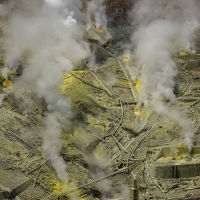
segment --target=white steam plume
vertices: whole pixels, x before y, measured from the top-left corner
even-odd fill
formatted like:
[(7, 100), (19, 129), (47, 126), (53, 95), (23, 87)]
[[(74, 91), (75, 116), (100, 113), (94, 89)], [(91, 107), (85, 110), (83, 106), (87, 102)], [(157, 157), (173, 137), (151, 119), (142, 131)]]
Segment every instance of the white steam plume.
[(102, 28), (105, 32), (106, 39), (110, 39), (111, 37), (111, 36), (107, 28), (107, 20), (106, 9), (105, 0), (89, 0), (87, 4), (87, 21), (88, 29), (91, 28), (93, 23), (94, 23), (97, 28)]
[[(104, 200), (118, 199), (121, 200), (129, 200), (130, 198), (130, 190), (128, 186), (121, 183), (117, 183), (119, 184), (117, 186), (112, 180), (106, 179), (100, 180), (102, 181), (97, 182), (97, 186), (102, 195), (101, 199)], [(86, 154), (85, 152), (84, 159), (86, 160), (89, 167), (90, 174), (92, 175), (95, 180), (101, 179), (102, 177), (106, 177), (110, 174), (112, 173), (110, 169), (105, 169), (105, 166), (107, 162), (105, 158), (101, 157), (101, 158), (91, 153), (87, 152)]]
[(134, 21), (134, 33), (132, 39), (135, 50), (136, 59), (140, 67), (141, 95), (141, 101), (147, 106), (152, 106), (159, 113), (165, 114), (177, 122), (181, 129), (185, 137), (186, 142), (189, 148), (191, 147), (193, 134), (192, 129), (192, 124), (190, 120), (186, 118), (177, 106), (176, 98), (174, 93), (175, 77), (177, 74), (177, 68), (172, 56), (176, 54), (179, 51), (185, 49), (190, 51), (193, 47), (192, 43), (195, 31), (199, 28), (199, 0), (175, 0), (171, 1), (161, 0), (138, 0), (135, 5), (132, 14), (132, 18)]
[(63, 159), (58, 155), (62, 145), (60, 137), (62, 127), (66, 127), (70, 122), (71, 113), (70, 108), (70, 100), (60, 96), (58, 89), (58, 85), (62, 82), (63, 71), (69, 71), (75, 65), (88, 56), (89, 51), (88, 45), (82, 40), (82, 33), (77, 23), (64, 23), (62, 18), (54, 6), (49, 6), (44, 1), (40, 0), (29, 1), (25, 0), (13, 1), (11, 0), (9, 4), (0, 6), (0, 7), (5, 6), (8, 12), (3, 15), (7, 17), (6, 23), (6, 27), (4, 31), (4, 37), (0, 39), (0, 44), (4, 51), (7, 67), (12, 68), (22, 57), (26, 56), (26, 65), (24, 66), (23, 73), (19, 80), (15, 85), (16, 89), (15, 91), (16, 95), (18, 90), (17, 87), (23, 86), (30, 89), (36, 93), (39, 98), (44, 98), (48, 106), (48, 110), (46, 114), (43, 131), (42, 130), (43, 148), (56, 171), (58, 176), (62, 180), (67, 179), (66, 167)]
[(63, 1), (61, 0), (45, 0), (46, 2), (47, 3), (52, 6), (57, 7), (62, 7), (63, 5)]

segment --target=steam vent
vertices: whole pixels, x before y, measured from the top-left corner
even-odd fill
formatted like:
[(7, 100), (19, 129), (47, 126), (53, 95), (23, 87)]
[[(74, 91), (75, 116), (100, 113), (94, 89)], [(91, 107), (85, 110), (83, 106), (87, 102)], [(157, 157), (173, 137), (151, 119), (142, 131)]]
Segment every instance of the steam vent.
[(8, 199), (23, 200), (200, 200), (200, 195), (200, 37), (200, 5), (199, 0), (75, 0), (0, 0), (0, 200)]

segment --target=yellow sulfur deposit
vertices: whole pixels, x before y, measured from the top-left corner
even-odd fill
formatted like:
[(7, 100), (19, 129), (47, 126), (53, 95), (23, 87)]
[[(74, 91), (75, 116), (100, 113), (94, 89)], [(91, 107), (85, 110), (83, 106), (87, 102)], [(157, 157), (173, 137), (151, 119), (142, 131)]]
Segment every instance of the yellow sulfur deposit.
[(57, 195), (59, 195), (67, 192), (68, 191), (74, 190), (75, 189), (75, 185), (74, 187), (71, 183), (67, 182), (62, 182), (56, 179), (54, 180), (50, 180), (50, 183), (52, 187), (52, 192)]
[(96, 28), (96, 32), (101, 33), (105, 32), (100, 28)]
[(3, 87), (7, 87), (10, 83), (10, 80), (6, 79), (3, 83), (3, 85), (2, 83)]
[(127, 62), (130, 61), (130, 56), (126, 56), (123, 58), (123, 62)]
[(183, 50), (179, 52), (179, 56), (185, 56), (189, 55), (189, 52), (188, 52), (184, 50)]
[[(71, 182), (63, 182), (56, 179), (52, 180), (50, 180), (50, 183), (52, 187), (52, 193), (56, 195), (61, 195), (65, 193), (69, 193), (69, 197), (71, 194), (75, 194), (80, 200), (86, 200), (86, 199), (81, 197), (81, 190), (78, 190), (76, 191), (76, 187), (77, 188), (75, 184)], [(71, 193), (71, 191), (75, 191), (75, 192)]]
[(139, 106), (134, 106), (134, 114), (137, 116), (141, 114)]
[(141, 91), (139, 87), (140, 83), (140, 82), (137, 78), (136, 81), (135, 80), (134, 85), (138, 93), (142, 92)]
[(6, 79), (2, 84), (2, 89), (4, 90), (8, 89), (11, 90), (12, 88), (10, 84), (12, 82), (10, 80)]

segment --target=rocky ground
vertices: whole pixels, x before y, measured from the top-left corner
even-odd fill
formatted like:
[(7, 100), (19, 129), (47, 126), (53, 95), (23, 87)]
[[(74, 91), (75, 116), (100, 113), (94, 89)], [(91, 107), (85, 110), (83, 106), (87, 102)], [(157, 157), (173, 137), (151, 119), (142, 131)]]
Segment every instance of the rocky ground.
[[(127, 65), (134, 62), (120, 56), (118, 39), (121, 36), (117, 33), (113, 39), (113, 43), (104, 41), (100, 32), (94, 29), (89, 31), (85, 36), (91, 44), (97, 48), (97, 64), (89, 68), (86, 61), (83, 65), (68, 73), (63, 73), (63, 83), (59, 87), (61, 94), (72, 99), (73, 117), (73, 123), (68, 130), (63, 130), (62, 137), (65, 142), (60, 153), (66, 163), (70, 179), (69, 183), (60, 182), (57, 178), (54, 170), (41, 149), (41, 140), (39, 135), (35, 134), (43, 119), (46, 106), (44, 100), (36, 98), (35, 103), (29, 113), (24, 113), (18, 102), (12, 94), (12, 85), (17, 76), (21, 76), (19, 72), (11, 72), (7, 80), (1, 75), (0, 112), (0, 199), (13, 198), (26, 200), (24, 199), (76, 199), (76, 195), (80, 199), (90, 200), (103, 198), (110, 199), (125, 199), (130, 192), (131, 199), (175, 199), (199, 199), (200, 193), (200, 142), (199, 125), (200, 67), (200, 54), (194, 54), (182, 53), (174, 58), (177, 63), (179, 74), (176, 79), (177, 83), (175, 92), (179, 103), (182, 108), (187, 108), (188, 115), (192, 120), (195, 133), (194, 145), (190, 153), (185, 145), (178, 127), (171, 119), (157, 114), (150, 108), (139, 107), (137, 103), (140, 92), (138, 88), (139, 81), (132, 81), (127, 74)], [(30, 91), (24, 91), (21, 101), (34, 96)], [(3, 55), (0, 60), (1, 67), (4, 67)], [(109, 191), (105, 190), (105, 185), (109, 187)], [(8, 90), (10, 95), (5, 95)]]

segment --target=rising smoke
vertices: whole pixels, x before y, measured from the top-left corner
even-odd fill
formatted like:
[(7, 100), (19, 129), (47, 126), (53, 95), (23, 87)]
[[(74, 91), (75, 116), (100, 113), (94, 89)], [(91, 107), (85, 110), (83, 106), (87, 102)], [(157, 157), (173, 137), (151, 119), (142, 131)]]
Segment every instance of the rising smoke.
[[(75, 20), (70, 20), (64, 19), (62, 13), (59, 12), (62, 5), (62, 1), (49, 1), (46, 3), (41, 0), (36, 0), (32, 1), (22, 0), (17, 1), (11, 0), (8, 4), (0, 5), (0, 9), (3, 8), (4, 12), (2, 14), (6, 19), (6, 26), (4, 32), (4, 37), (0, 39), (0, 43), (5, 55), (5, 60), (7, 64), (7, 68), (11, 68), (15, 67), (17, 62), (25, 57), (25, 63), (22, 76), (19, 79), (15, 84), (15, 93), (17, 94), (21, 87), (25, 87), (32, 90), (39, 98), (44, 98), (47, 104), (47, 110), (44, 125), (44, 127), (41, 132), (43, 140), (43, 148), (56, 171), (58, 176), (62, 181), (67, 179), (66, 167), (63, 159), (58, 155), (62, 145), (61, 137), (62, 128), (68, 126), (70, 123), (71, 112), (70, 107), (70, 100), (59, 95), (58, 86), (62, 81), (62, 76), (64, 71), (69, 71), (83, 59), (89, 55), (89, 50), (88, 45), (82, 40), (82, 32)], [(65, 8), (65, 16), (71, 19), (74, 18), (68, 12)]]
[(106, 11), (105, 0), (90, 0), (92, 1), (88, 1), (87, 6), (87, 21), (88, 29), (92, 27), (93, 23), (98, 28), (102, 28), (104, 30), (106, 39), (110, 39), (111, 37), (111, 36), (107, 28), (107, 20)]
[[(15, 85), (15, 93), (17, 94), (19, 87), (25, 87), (32, 90), (39, 98), (44, 98), (49, 108), (45, 114), (44, 127), (41, 132), (43, 140), (43, 148), (61, 180), (66, 180), (67, 176), (65, 162), (59, 154), (62, 144), (60, 137), (63, 128), (67, 127), (70, 123), (71, 114), (70, 105), (70, 100), (60, 96), (57, 86), (62, 82), (62, 77), (63, 71), (69, 71), (83, 59), (87, 57), (90, 53), (88, 46), (84, 41), (82, 37), (82, 32), (78, 24), (74, 18), (82, 15), (78, 12), (76, 12), (72, 9), (81, 5), (79, 0), (46, 0), (46, 4), (41, 0), (28, 1), (26, 0), (11, 0), (8, 4), (4, 5), (0, 4), (0, 15), (7, 18), (4, 33), (4, 37), (0, 39), (0, 44), (4, 51), (7, 68), (12, 68), (16, 66), (16, 63), (26, 57), (23, 73)], [(177, 73), (177, 68), (172, 56), (182, 49), (193, 50), (193, 45), (192, 43), (195, 32), (199, 27), (199, 21), (198, 0), (138, 0), (135, 5), (132, 14), (132, 18), (134, 21), (134, 33), (132, 39), (135, 50), (135, 54), (139, 68), (141, 85), (141, 102), (146, 106), (152, 106), (157, 112), (168, 116), (177, 122), (185, 136), (186, 143), (191, 148), (193, 135), (191, 122), (185, 115), (185, 113), (178, 108), (176, 98), (174, 94), (175, 80)], [(107, 23), (104, 0), (94, 0), (88, 2), (87, 11), (87, 18), (89, 25), (94, 20), (96, 27), (103, 27), (107, 32)], [(111, 183), (104, 181), (101, 186), (103, 191), (106, 188), (112, 188)], [(97, 178), (106, 174), (100, 169), (95, 174)]]
[(141, 91), (141, 102), (146, 106), (151, 106), (159, 113), (167, 115), (178, 123), (185, 137), (185, 140), (189, 148), (191, 148), (193, 135), (192, 128), (192, 124), (190, 120), (186, 118), (184, 113), (178, 108), (176, 98), (174, 92), (175, 82), (175, 78), (177, 74), (177, 68), (172, 56), (181, 50), (185, 49), (185, 50), (189, 51), (193, 50), (193, 41), (195, 32), (199, 27), (199, 12), (197, 4), (199, 4), (199, 0), (175, 0), (171, 1), (161, 0), (138, 0), (135, 5), (131, 14), (131, 16), (134, 22), (134, 33), (132, 39), (139, 70), (140, 71)]

